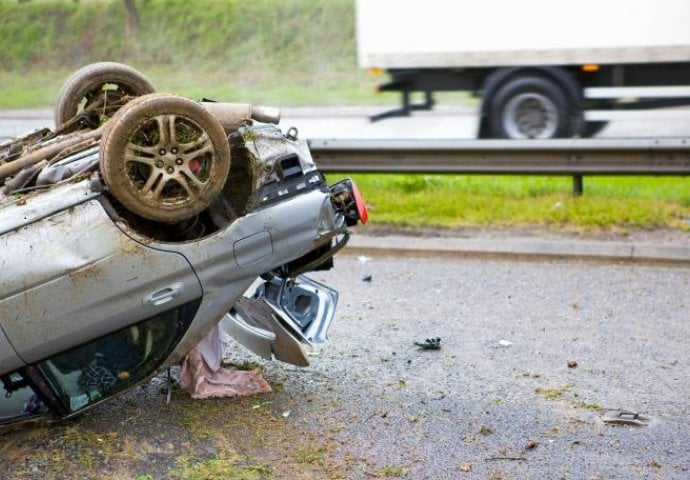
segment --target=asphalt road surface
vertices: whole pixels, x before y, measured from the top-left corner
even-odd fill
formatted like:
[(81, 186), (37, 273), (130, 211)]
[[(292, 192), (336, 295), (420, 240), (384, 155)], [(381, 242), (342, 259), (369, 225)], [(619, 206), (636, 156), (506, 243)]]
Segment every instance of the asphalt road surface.
[[(373, 123), (368, 120), (371, 115), (384, 111), (389, 107), (360, 107), (284, 108), (281, 124), (284, 130), (292, 126), (297, 127), (302, 138), (418, 138), (422, 139), (439, 138), (476, 138), (478, 123), (476, 109), (467, 107), (439, 106), (431, 112), (416, 112), (410, 117), (393, 118)], [(686, 137), (690, 136), (690, 110), (682, 108), (639, 112), (600, 112), (596, 119), (610, 119), (610, 124), (599, 134), (600, 138)], [(53, 127), (52, 112), (48, 110), (16, 110), (0, 112), (0, 142), (40, 127)]]
[[(340, 312), (328, 350), (310, 370), (286, 378), (285, 389), (295, 396), (318, 389), (325, 409), (333, 398), (339, 401), (327, 414), (342, 425), (343, 453), (363, 458), (376, 465), (402, 465), (413, 479), (498, 478), (601, 479), (690, 478), (690, 358), (687, 351), (690, 338), (690, 269), (593, 263), (454, 260), (439, 258), (375, 258), (363, 263), (352, 257), (339, 258), (332, 273), (316, 275), (341, 291)], [(606, 423), (607, 411), (633, 411), (648, 419), (646, 426)], [(441, 350), (422, 350), (413, 343), (440, 336)], [(312, 410), (307, 407), (298, 413), (306, 425)], [(354, 470), (351, 478), (366, 478), (364, 471)]]

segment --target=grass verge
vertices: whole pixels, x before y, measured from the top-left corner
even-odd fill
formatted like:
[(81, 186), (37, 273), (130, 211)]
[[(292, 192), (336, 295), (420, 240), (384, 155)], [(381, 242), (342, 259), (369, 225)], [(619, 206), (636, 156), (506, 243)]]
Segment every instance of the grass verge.
[(196, 3), (177, 0), (149, 0), (137, 3), (141, 26), (136, 33), (128, 32), (123, 2), (90, 0), (34, 0), (27, 2), (0, 0), (3, 17), (0, 26), (0, 108), (34, 108), (51, 106), (63, 80), (76, 69), (90, 63), (107, 60), (130, 64), (143, 72), (153, 80), (159, 91), (168, 91), (195, 98), (206, 96), (223, 100), (273, 104), (281, 106), (304, 105), (395, 103), (398, 97), (376, 95), (373, 88), (374, 80), (356, 64), (354, 1), (348, 0), (296, 0), (280, 3), (270, 0), (200, 0)]
[[(647, 229), (668, 228), (690, 232), (690, 190), (687, 179), (682, 177), (585, 177), (585, 195), (575, 198), (572, 194), (572, 183), (570, 177), (459, 175), (355, 174), (350, 176), (356, 180), (371, 210), (372, 223), (419, 227), (544, 227), (555, 230), (566, 230), (580, 232), (607, 230), (623, 233), (632, 229)], [(336, 180), (342, 176), (329, 175), (329, 181)]]

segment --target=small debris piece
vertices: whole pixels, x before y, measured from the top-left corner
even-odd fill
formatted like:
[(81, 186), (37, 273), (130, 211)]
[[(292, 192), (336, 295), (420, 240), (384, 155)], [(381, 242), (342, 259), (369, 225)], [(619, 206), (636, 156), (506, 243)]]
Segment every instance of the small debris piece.
[(525, 444), (524, 449), (526, 451), (532, 450), (536, 449), (539, 445), (539, 442), (532, 440), (530, 440)]
[(578, 366), (578, 362), (575, 360), (568, 360), (567, 363), (567, 367), (570, 368), (575, 368)]
[(358, 257), (358, 261), (361, 263), (366, 263), (370, 261), (371, 259), (371, 257), (365, 256), (363, 255)]
[(663, 467), (662, 466), (660, 463), (653, 459), (649, 464), (649, 466), (655, 468), (659, 469)]
[(479, 433), (483, 435), (488, 435), (493, 433), (493, 429), (489, 426), (485, 425), (481, 425), (480, 430), (479, 428)]
[(362, 278), (362, 281), (367, 282), (371, 282), (372, 280), (372, 275), (368, 274)]
[(441, 337), (435, 337), (433, 338), (428, 338), (423, 341), (425, 342), (414, 342), (414, 345), (418, 346), (423, 350), (439, 350), (441, 347)]
[(499, 340), (498, 345), (504, 347), (512, 346), (514, 344), (511, 341), (502, 339), (503, 340)]
[(459, 468), (460, 471), (464, 473), (468, 473), (472, 472), (472, 465), (469, 463), (463, 463)]
[(607, 411), (604, 415), (602, 420), (606, 423), (613, 424), (623, 424), (637, 426), (647, 426), (649, 423), (649, 419), (640, 415), (636, 412), (622, 411)]

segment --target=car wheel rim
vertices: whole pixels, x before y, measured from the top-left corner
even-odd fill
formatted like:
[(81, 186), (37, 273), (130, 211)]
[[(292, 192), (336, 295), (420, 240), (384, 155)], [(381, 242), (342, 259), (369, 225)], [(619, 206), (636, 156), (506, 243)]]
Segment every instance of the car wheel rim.
[(548, 97), (537, 93), (524, 93), (510, 99), (507, 103), (504, 112), (503, 123), (504, 129), (509, 138), (524, 139), (541, 139), (554, 137), (558, 126), (558, 112), (556, 106)]
[(125, 149), (125, 171), (134, 194), (146, 204), (172, 207), (197, 201), (204, 198), (204, 192), (211, 178), (211, 170), (216, 157), (214, 146), (208, 134), (193, 120), (179, 115), (168, 114), (156, 116), (135, 130)]

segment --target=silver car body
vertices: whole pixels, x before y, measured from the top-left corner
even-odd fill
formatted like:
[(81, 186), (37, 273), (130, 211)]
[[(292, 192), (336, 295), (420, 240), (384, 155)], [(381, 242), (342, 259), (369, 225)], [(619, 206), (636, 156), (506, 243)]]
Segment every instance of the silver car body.
[[(193, 317), (155, 370), (175, 364), (223, 318), (231, 324), (239, 340), (262, 355), (303, 365), (313, 342), (323, 341), (334, 312), (337, 293), (306, 279), (299, 284), (296, 270), (284, 279), (275, 278), (268, 283), (286, 291), (282, 295), (260, 293), (253, 300), (264, 301), (273, 311), (257, 320), (260, 325), (251, 326), (233, 307), (259, 275), (270, 273), (315, 251), (322, 252), (304, 266), (307, 271), (330, 257), (347, 241), (347, 220), (311, 159), (306, 142), (286, 136), (274, 127), (242, 128), (243, 139), (254, 171), (251, 201), (246, 213), (208, 234), (192, 240), (174, 241), (156, 239), (131, 226), (126, 218), (117, 214), (96, 171), (81, 179), (68, 179), (39, 194), (21, 196), (0, 206), (0, 376), (26, 370), (28, 375), (40, 361), (43, 371), (53, 369), (51, 358), (69, 355), (70, 350), (181, 306), (192, 305)], [(69, 416), (88, 403), (71, 396), (67, 402), (73, 404), (58, 416)], [(309, 308), (296, 307), (302, 297), (311, 299)], [(98, 150), (90, 153), (97, 162)], [(83, 162), (84, 154), (73, 159)]]

